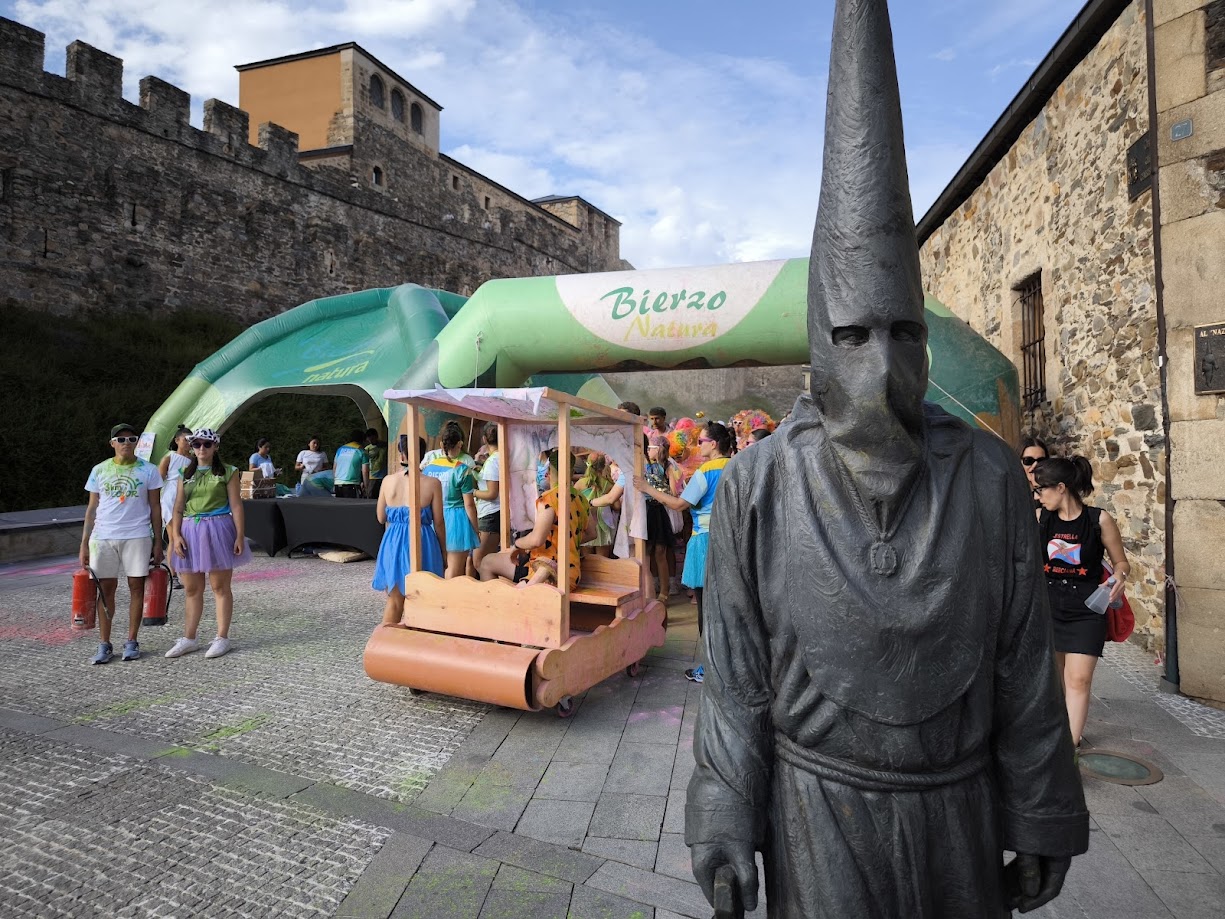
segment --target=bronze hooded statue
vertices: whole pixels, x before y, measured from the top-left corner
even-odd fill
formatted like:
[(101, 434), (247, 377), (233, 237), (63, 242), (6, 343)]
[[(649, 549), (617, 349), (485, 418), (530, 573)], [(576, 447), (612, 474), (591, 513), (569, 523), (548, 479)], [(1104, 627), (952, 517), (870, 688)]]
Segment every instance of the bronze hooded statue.
[[(1020, 467), (1006, 444), (925, 403), (927, 330), (886, 0), (838, 0), (831, 58), (822, 187), (810, 268), (808, 320), (813, 386), (778, 433), (732, 461), (723, 475), (711, 523), (705, 602), (705, 680), (695, 740), (696, 769), (688, 789), (685, 830), (696, 878), (713, 904), (716, 871), (730, 865), (749, 910), (757, 900), (756, 850), (763, 854), (769, 916), (801, 919), (988, 919), (1035, 908), (1059, 894), (1071, 857), (1088, 849), (1088, 818), (1052, 654), (1051, 629), (1030, 495)], [(1004, 851), (1022, 853), (1004, 868)]]

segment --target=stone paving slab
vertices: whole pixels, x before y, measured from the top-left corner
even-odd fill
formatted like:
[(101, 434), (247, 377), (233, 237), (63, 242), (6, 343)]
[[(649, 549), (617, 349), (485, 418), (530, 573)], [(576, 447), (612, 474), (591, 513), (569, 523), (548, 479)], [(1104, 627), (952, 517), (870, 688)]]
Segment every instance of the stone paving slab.
[(529, 837), (580, 850), (589, 831), (596, 804), (591, 802), (533, 798), (526, 808), (515, 832)]
[(384, 919), (391, 914), (404, 892), (409, 881), (433, 845), (430, 841), (402, 833), (394, 833), (387, 840), (340, 904), (335, 915), (340, 919)]
[(599, 890), (588, 887), (576, 888), (570, 905), (568, 919), (652, 919), (659, 916), (658, 912), (649, 906)]
[(541, 841), (515, 834), (497, 833), (475, 850), (477, 854), (529, 871), (578, 884), (585, 882), (602, 864), (603, 860)]
[(425, 858), (407, 886), (404, 893), (391, 915), (395, 919), (471, 919), (478, 916), (499, 866), (497, 861), (436, 845)]

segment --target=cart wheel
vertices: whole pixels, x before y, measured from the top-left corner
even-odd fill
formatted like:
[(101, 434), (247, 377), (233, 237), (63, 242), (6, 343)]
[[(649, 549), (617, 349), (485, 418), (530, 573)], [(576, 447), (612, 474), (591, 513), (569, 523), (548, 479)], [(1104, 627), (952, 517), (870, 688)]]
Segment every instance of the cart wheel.
[(574, 699), (570, 696), (565, 696), (556, 704), (556, 712), (559, 718), (568, 718), (574, 713), (575, 709)]
[(634, 678), (640, 675), (642, 669), (640, 660), (628, 665), (625, 671), (627, 677)]

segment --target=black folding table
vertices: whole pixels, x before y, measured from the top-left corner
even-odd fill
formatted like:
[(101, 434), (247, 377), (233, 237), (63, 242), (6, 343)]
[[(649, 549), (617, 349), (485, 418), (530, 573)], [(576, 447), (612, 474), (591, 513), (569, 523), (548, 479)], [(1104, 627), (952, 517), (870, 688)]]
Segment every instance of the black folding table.
[(285, 544), (291, 552), (297, 547), (308, 544), (328, 544), (358, 549), (373, 557), (377, 556), (383, 533), (383, 525), (376, 520), (376, 500), (326, 497), (280, 499), (275, 502), (279, 509), (284, 523)]

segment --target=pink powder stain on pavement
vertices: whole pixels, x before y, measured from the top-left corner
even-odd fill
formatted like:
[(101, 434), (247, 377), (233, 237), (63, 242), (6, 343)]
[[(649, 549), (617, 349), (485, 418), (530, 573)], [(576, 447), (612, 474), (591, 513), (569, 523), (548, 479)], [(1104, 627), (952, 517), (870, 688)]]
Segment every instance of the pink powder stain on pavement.
[(239, 571), (235, 573), (232, 580), (236, 582), (253, 582), (275, 580), (297, 573), (297, 569), (290, 567), (283, 567), (249, 571)]
[(680, 724), (683, 716), (683, 706), (669, 706), (656, 710), (642, 710), (631, 712), (628, 719), (628, 723), (658, 722), (666, 724)]
[(35, 626), (16, 626), (0, 626), (0, 641), (19, 640), (31, 640), (50, 647), (61, 646), (72, 642), (77, 635), (84, 635), (84, 632), (75, 632), (67, 625), (60, 625), (40, 628)]
[(0, 573), (11, 576), (40, 576), (71, 573), (79, 567), (78, 563), (74, 561), (45, 566), (31, 567), (19, 564), (4, 567)]

